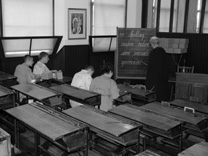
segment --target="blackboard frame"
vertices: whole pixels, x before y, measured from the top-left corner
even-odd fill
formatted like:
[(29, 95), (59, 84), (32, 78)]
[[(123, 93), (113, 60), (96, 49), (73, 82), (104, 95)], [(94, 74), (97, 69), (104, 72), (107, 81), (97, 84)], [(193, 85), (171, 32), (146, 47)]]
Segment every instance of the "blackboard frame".
[(115, 53), (115, 78), (118, 79), (145, 79), (146, 77), (148, 58), (149, 53), (152, 49), (149, 43), (149, 40), (151, 37), (156, 35), (156, 29), (152, 28), (117, 28), (117, 47)]

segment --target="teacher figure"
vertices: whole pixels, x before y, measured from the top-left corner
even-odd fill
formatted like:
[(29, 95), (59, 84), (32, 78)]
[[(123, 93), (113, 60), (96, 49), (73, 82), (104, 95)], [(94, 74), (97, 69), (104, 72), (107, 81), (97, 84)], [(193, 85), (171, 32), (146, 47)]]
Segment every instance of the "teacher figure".
[(168, 100), (168, 75), (166, 59), (166, 54), (165, 50), (161, 47), (159, 47), (159, 38), (158, 38), (155, 36), (154, 36), (150, 38), (150, 44), (153, 49), (152, 50), (149, 55), (147, 71), (146, 82), (146, 88), (150, 90), (152, 90), (156, 92), (156, 101), (160, 101), (159, 102)]

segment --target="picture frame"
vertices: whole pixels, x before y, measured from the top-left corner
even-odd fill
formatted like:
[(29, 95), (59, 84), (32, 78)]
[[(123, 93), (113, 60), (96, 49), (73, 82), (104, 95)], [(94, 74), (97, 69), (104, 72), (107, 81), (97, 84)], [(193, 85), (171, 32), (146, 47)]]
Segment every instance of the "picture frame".
[(76, 8), (68, 8), (68, 38), (69, 40), (74, 39), (86, 39), (86, 34), (87, 22), (87, 18), (86, 9)]

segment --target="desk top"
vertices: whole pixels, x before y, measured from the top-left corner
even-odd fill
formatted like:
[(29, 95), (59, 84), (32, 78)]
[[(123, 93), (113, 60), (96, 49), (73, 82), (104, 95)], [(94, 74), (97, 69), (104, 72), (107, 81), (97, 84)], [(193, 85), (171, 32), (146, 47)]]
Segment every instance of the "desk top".
[(114, 118), (112, 118), (86, 108), (81, 106), (77, 107), (76, 107), (69, 109), (63, 111), (63, 112), (70, 116), (75, 118), (91, 126), (101, 130), (110, 134), (117, 137), (121, 136), (121, 135), (130, 131), (137, 128), (138, 127), (128, 124), (126, 124)]
[(5, 87), (0, 85), (0, 98), (8, 95), (13, 94), (13, 92), (9, 89)]
[(2, 81), (9, 80), (16, 79), (16, 77), (7, 73), (5, 73), (1, 71), (0, 72), (0, 83)]
[(115, 107), (109, 110), (109, 112), (119, 115), (143, 124), (146, 125), (159, 129), (160, 129), (164, 131), (168, 131), (180, 125), (181, 123), (172, 119), (162, 116), (161, 115), (150, 112), (145, 111), (136, 106), (127, 104), (123, 105), (121, 105), (117, 107)]
[(96, 96), (100, 96), (100, 94), (96, 93), (86, 90), (82, 89), (66, 84), (61, 84), (63, 85), (59, 85), (51, 87), (51, 89), (52, 89), (59, 92), (64, 94), (68, 96), (75, 97), (78, 99), (80, 99), (84, 100), (88, 98)]
[(49, 79), (44, 79), (36, 82), (36, 84), (43, 86), (46, 86), (48, 88), (55, 85), (59, 85), (69, 83), (67, 84), (71, 83), (72, 79), (73, 78), (69, 77), (63, 76), (63, 79), (53, 79), (55, 78)]
[(207, 119), (208, 118), (197, 116), (196, 116), (192, 113), (183, 111), (182, 109), (177, 109), (169, 106), (165, 106), (161, 104), (158, 102), (153, 102), (148, 104), (147, 104), (140, 107), (142, 109), (146, 110), (163, 115), (164, 115), (177, 120), (191, 124), (196, 125), (203, 121)]
[(62, 94), (55, 91), (38, 85), (34, 84), (19, 84), (17, 85), (11, 86), (11, 88), (19, 92), (21, 92), (21, 93), (31, 97), (32, 98), (36, 99), (40, 101), (48, 98), (60, 95)]
[(80, 128), (68, 123), (64, 122), (64, 121), (39, 109), (29, 104), (27, 104), (17, 107), (16, 107), (6, 110), (9, 114), (18, 120), (24, 123), (37, 131), (50, 139), (54, 141), (59, 139), (71, 133), (73, 133), (79, 130)]
[(183, 108), (186, 107), (190, 107), (195, 109), (195, 111), (202, 113), (208, 114), (208, 105), (207, 105), (200, 103), (186, 100), (178, 99), (175, 100), (170, 102), (171, 106), (172, 105), (178, 106)]
[(53, 79), (51, 80), (56, 81), (62, 83), (71, 83), (72, 79), (72, 77), (69, 77), (63, 76), (63, 79)]
[(198, 143), (192, 146), (178, 154), (178, 156), (208, 156), (208, 143), (206, 142), (202, 142)]

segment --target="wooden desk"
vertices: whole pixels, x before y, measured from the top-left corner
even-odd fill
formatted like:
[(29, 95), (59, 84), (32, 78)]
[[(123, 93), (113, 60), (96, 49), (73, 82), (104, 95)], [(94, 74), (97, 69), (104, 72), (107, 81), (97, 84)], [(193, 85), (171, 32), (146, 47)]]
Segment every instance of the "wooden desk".
[[(114, 147), (117, 143), (119, 146), (119, 148), (124, 147), (127, 151), (128, 149), (127, 148), (132, 145), (137, 144), (137, 150), (139, 151), (138, 131), (137, 127), (141, 128), (141, 124), (133, 125), (129, 123), (129, 119), (128, 121), (120, 117), (117, 118), (114, 116), (102, 111), (95, 108), (82, 105), (83, 106), (76, 107), (62, 111), (64, 113), (86, 124), (90, 127), (90, 132), (95, 133), (96, 137), (100, 137), (109, 142), (114, 144)], [(93, 139), (91, 139), (94, 143), (93, 137), (90, 137)], [(115, 150), (118, 151), (120, 150)]]
[(1, 109), (5, 109), (10, 108), (15, 106), (15, 95), (13, 91), (5, 87), (0, 85), (0, 107)]
[(70, 99), (81, 103), (83, 104), (87, 104), (95, 107), (96, 106), (100, 107), (101, 101), (101, 96), (100, 94), (89, 91), (82, 89), (66, 84), (61, 84), (63, 85), (59, 85), (51, 87), (51, 89), (52, 89), (59, 92), (63, 94), (63, 95), (66, 99)]
[(183, 108), (186, 107), (194, 108), (196, 112), (198, 112), (203, 113), (208, 115), (208, 105), (206, 104), (204, 104), (196, 102), (185, 100), (179, 99), (177, 99), (170, 102), (171, 105)]
[(125, 104), (126, 105), (121, 105), (117, 107), (110, 109), (109, 112), (129, 119), (140, 123), (144, 125), (143, 129), (158, 136), (159, 136), (173, 140), (174, 139), (178, 138), (180, 139), (180, 143), (179, 150), (183, 149), (182, 148), (182, 142), (181, 122), (176, 121), (167, 117), (161, 116), (161, 115), (150, 112), (143, 110), (138, 107), (133, 105)]
[(2, 82), (8, 80), (16, 80), (17, 77), (14, 76), (4, 72), (0, 71), (0, 82)]
[(208, 143), (206, 142), (202, 142), (198, 143), (185, 150), (178, 154), (178, 156), (208, 156)]
[(185, 112), (184, 110), (175, 108), (169, 106), (165, 106), (158, 102), (154, 102), (145, 105), (139, 108), (146, 110), (159, 114), (164, 115), (166, 116), (177, 120), (183, 122), (196, 126), (201, 130), (206, 128), (208, 123), (208, 118), (206, 117), (198, 116), (194, 114), (189, 112)]
[(142, 90), (137, 88), (133, 88), (133, 87), (121, 84), (119, 84), (117, 85), (120, 91), (123, 92), (130, 92), (132, 94), (132, 98), (143, 101), (143, 102), (148, 103), (156, 100), (156, 95), (155, 91), (150, 92), (149, 90)]
[(1, 71), (0, 72), (0, 84), (4, 86), (8, 87), (17, 83), (16, 81), (17, 77), (14, 76)]
[(43, 100), (58, 96), (61, 96), (61, 93), (55, 91), (38, 85), (34, 84), (20, 84), (16, 85), (10, 87), (17, 92), (17, 96), (16, 100), (19, 101), (19, 93), (21, 93), (28, 97), (32, 98), (38, 101), (43, 101)]
[(136, 106), (131, 105), (127, 104), (123, 105), (121, 105), (117, 107), (110, 109), (109, 112), (125, 117), (134, 121), (139, 122), (145, 125), (162, 130), (162, 131), (167, 132), (172, 130), (176, 128), (181, 125), (181, 122), (178, 122), (172, 119), (165, 117), (162, 116), (157, 114), (145, 111)]
[[(45, 138), (45, 139), (50, 141), (54, 143), (59, 140), (63, 138), (65, 138), (71, 134), (76, 134), (81, 131), (85, 129), (84, 127), (81, 127), (76, 123), (73, 124), (72, 120), (63, 118), (58, 112), (53, 112), (49, 109), (47, 110), (43, 110), (40, 105), (40, 108), (37, 103), (32, 103), (34, 104), (27, 104), (22, 106), (16, 107), (6, 110), (7, 113), (13, 117), (14, 117), (15, 121), (15, 143), (18, 148), (19, 144), (19, 122), (23, 123), (26, 127), (30, 129), (34, 132), (35, 142), (35, 147), (36, 151), (35, 152), (36, 156), (39, 156), (40, 154), (38, 146), (40, 145), (40, 136)], [(87, 135), (85, 135), (86, 137), (85, 139), (87, 140)], [(87, 148), (86, 142), (88, 141), (85, 142), (86, 148)], [(81, 145), (76, 145), (79, 146)]]

